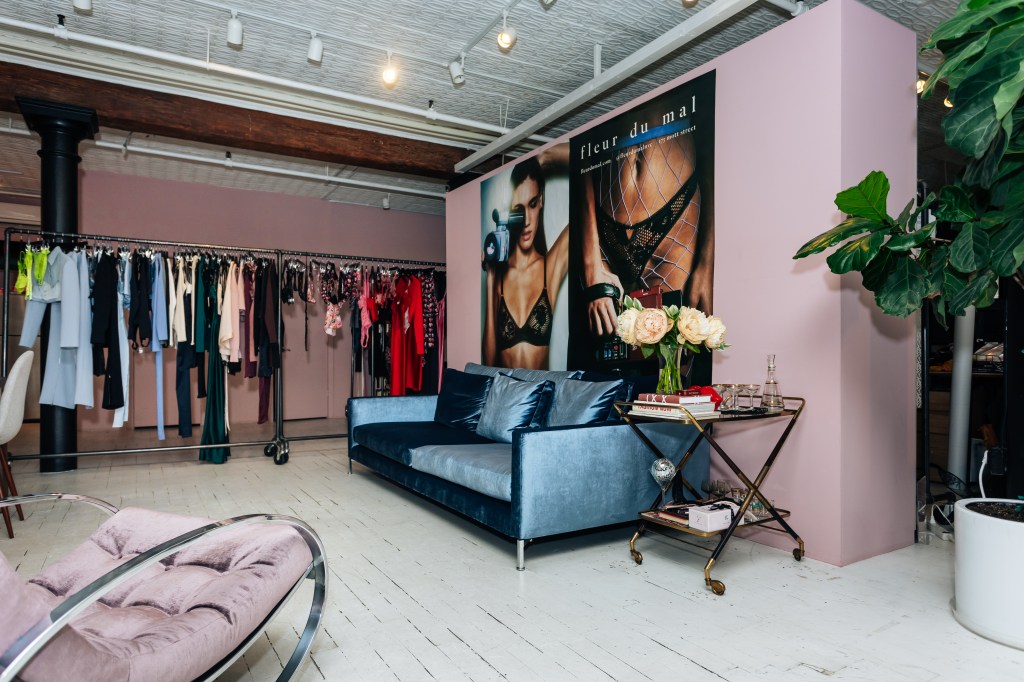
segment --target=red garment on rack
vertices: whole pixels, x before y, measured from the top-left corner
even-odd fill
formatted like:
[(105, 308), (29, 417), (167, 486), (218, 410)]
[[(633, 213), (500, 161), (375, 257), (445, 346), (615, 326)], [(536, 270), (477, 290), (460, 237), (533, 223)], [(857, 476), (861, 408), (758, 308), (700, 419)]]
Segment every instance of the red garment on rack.
[(424, 333), (422, 291), (420, 279), (414, 276), (403, 276), (396, 280), (392, 309), (391, 352), (391, 372), (390, 393), (394, 396), (405, 395), (407, 390), (420, 391), (422, 384), (422, 370), (424, 350)]

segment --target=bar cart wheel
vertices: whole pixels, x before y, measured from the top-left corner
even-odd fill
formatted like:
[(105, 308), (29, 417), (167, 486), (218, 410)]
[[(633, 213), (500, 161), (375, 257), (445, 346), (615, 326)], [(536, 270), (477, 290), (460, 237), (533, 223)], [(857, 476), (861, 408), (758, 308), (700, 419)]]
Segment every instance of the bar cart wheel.
[(709, 584), (714, 594), (720, 596), (724, 594), (726, 589), (724, 583), (718, 580), (712, 580)]
[(793, 549), (792, 553), (794, 557), (797, 561), (801, 561), (804, 556), (804, 552), (802, 548), (798, 547)]
[(274, 456), (274, 463), (277, 465), (282, 465), (288, 462), (290, 447), (287, 440), (282, 439), (276, 442), (276, 452)]
[(272, 442), (265, 445), (264, 452), (265, 456), (270, 457), (275, 457), (277, 452), (277, 442)]
[(631, 550), (630, 552), (633, 559), (637, 565), (642, 564), (643, 560), (643, 556), (641, 552), (637, 550)]

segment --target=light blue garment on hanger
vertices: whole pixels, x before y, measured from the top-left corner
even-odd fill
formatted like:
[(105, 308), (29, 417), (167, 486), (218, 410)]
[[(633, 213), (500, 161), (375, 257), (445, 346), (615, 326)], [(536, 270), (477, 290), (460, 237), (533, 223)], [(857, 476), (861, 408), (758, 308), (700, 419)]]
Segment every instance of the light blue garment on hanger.
[[(50, 322), (47, 353), (39, 402), (71, 409), (75, 408), (75, 397), (78, 317), (80, 304), (78, 268), (75, 261), (62, 251), (61, 247), (54, 247), (48, 257), (47, 271), (42, 282), (34, 285), (33, 299), (27, 303), (20, 344), (25, 347), (32, 347), (39, 332), (47, 307), (50, 306)], [(74, 345), (68, 348), (62, 347), (65, 340)], [(66, 323), (71, 331), (66, 335), (63, 330)]]
[(152, 288), (151, 306), (152, 312), (152, 335), (150, 347), (155, 353), (156, 377), (157, 423), (158, 440), (165, 440), (164, 420), (163, 365), (162, 353), (163, 345), (168, 339), (168, 326), (165, 287), (164, 261), (162, 254), (154, 254), (151, 268)]
[(74, 402), (89, 409), (94, 407), (93, 350), (91, 338), (92, 326), (92, 310), (90, 296), (90, 265), (88, 256), (82, 251), (75, 251), (67, 255), (76, 265), (78, 276), (78, 284), (76, 288), (78, 299), (74, 320), (68, 317), (68, 308), (64, 308), (64, 322), (61, 347), (67, 348), (72, 347), (76, 349), (76, 373)]

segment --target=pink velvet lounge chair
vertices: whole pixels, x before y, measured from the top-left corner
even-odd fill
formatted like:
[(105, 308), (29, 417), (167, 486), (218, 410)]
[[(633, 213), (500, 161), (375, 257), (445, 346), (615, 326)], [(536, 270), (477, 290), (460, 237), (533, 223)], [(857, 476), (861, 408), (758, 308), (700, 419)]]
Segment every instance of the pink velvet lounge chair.
[(131, 508), (120, 510), (96, 498), (48, 493), (0, 500), (0, 507), (61, 499), (93, 505), (114, 514), (81, 545), (24, 583), (3, 556), (0, 561), (0, 680), (97, 682), (134, 681), (211, 680), (224, 671), (261, 635), (271, 620), (307, 579), (313, 580), (313, 599), (305, 628), (278, 681), (291, 679), (307, 654), (320, 625), (326, 592), (326, 572), (322, 542), (305, 522), (286, 516), (255, 514), (214, 522), (204, 519)]

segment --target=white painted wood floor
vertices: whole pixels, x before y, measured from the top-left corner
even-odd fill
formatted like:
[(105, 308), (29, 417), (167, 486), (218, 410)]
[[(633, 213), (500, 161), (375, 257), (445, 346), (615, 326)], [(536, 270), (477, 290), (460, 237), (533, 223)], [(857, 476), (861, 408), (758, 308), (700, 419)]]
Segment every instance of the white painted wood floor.
[[(277, 467), (256, 449), (239, 450), (225, 466), (197, 464), (194, 454), (81, 459), (79, 471), (40, 476), (36, 462), (17, 462), (16, 478), (21, 492), (63, 491), (93, 495), (118, 504), (218, 518), (254, 512), (276, 512), (303, 518), (319, 531), (327, 547), (330, 584), (324, 625), (301, 675), (301, 680), (729, 680), (1019, 680), (1024, 669), (1024, 653), (981, 639), (959, 626), (951, 616), (952, 544), (934, 540), (840, 569), (808, 559), (798, 564), (789, 553), (737, 539), (731, 542), (714, 573), (728, 585), (726, 595), (716, 598), (703, 584), (702, 568), (707, 555), (649, 533), (639, 544), (646, 561), (639, 567), (630, 559), (627, 544), (632, 528), (617, 528), (528, 546), (526, 572), (515, 571), (514, 544), (376, 477), (360, 465), (348, 476), (344, 441), (293, 442), (290, 463)], [(22, 575), (31, 575), (82, 540), (105, 517), (101, 512), (45, 503), (26, 508), (27, 520), (15, 523), (16, 539), (0, 538), (0, 547)], [(307, 588), (223, 680), (274, 680), (301, 632), (311, 590)]]

